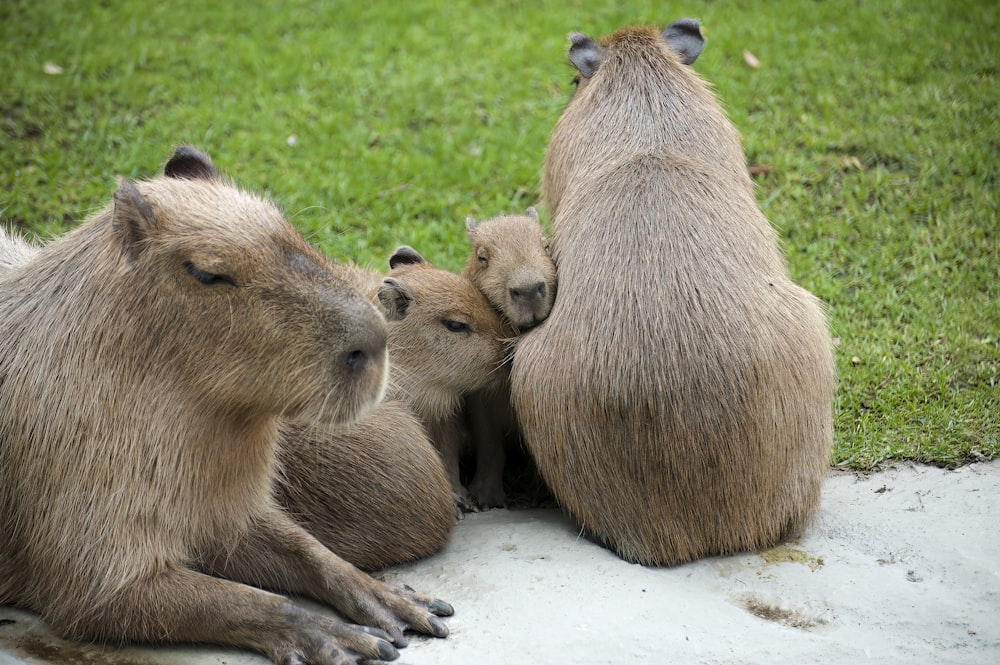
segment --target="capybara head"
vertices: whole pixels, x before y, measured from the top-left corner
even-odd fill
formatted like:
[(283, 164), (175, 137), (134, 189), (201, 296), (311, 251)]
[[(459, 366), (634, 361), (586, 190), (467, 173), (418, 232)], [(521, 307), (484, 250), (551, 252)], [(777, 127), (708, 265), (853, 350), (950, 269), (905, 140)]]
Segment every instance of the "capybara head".
[[(568, 58), (578, 72), (574, 80), (577, 87), (558, 122), (547, 148), (542, 180), (544, 197), (555, 227), (559, 220), (557, 210), (566, 185), (577, 175), (591, 175), (630, 155), (649, 154), (665, 150), (697, 158), (731, 174), (746, 191), (753, 191), (739, 135), (725, 117), (713, 94), (689, 65), (695, 62), (705, 44), (700, 25), (696, 19), (679, 19), (662, 30), (655, 26), (626, 27), (596, 41), (581, 33), (571, 33)], [(554, 234), (553, 246), (558, 247), (558, 234)]]
[(385, 323), (377, 309), (295, 231), (271, 203), (223, 181), (206, 155), (182, 146), (165, 165), (165, 177), (138, 183), (123, 181), (114, 196), (111, 225), (119, 251), (110, 256), (110, 265), (93, 265), (93, 271), (115, 271), (119, 293), (109, 292), (109, 307), (127, 308), (147, 329), (149, 364), (167, 368), (193, 402), (247, 414), (281, 416), (330, 424), (356, 420), (382, 397), (387, 371)]
[(412, 248), (403, 245), (390, 258), (390, 272), (378, 288), (377, 295), (388, 321), (392, 388), (398, 397), (411, 403), (422, 416), (442, 416), (456, 408), (458, 397), (490, 384), (506, 355), (506, 339), (510, 334), (495, 311), (480, 291), (466, 278), (434, 267)]
[(534, 208), (529, 207), (524, 215), (502, 215), (480, 222), (470, 217), (465, 221), (471, 248), (463, 273), (508, 320), (516, 330), (521, 331), (535, 326), (547, 317), (553, 304), (556, 284), (556, 269)]

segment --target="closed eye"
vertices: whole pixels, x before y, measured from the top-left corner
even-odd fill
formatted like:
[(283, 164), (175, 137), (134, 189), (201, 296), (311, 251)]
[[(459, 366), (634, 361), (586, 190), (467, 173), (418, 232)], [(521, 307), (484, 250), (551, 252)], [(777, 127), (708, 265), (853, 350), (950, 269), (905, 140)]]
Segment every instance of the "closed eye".
[(466, 333), (471, 332), (468, 325), (459, 321), (445, 319), (441, 321), (449, 331), (457, 333), (465, 332)]
[(211, 273), (203, 271), (194, 266), (193, 262), (187, 261), (184, 266), (188, 273), (201, 284), (209, 285), (218, 284), (226, 284), (232, 286), (236, 286), (234, 281), (229, 275)]

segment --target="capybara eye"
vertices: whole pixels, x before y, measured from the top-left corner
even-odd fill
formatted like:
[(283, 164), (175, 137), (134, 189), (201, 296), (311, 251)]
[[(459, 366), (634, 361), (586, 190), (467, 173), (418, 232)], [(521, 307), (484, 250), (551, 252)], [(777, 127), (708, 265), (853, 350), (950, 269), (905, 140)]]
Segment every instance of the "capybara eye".
[(449, 331), (457, 333), (464, 332), (466, 333), (471, 332), (469, 326), (465, 323), (458, 321), (445, 319), (441, 321)]
[(188, 261), (184, 264), (186, 271), (199, 282), (206, 285), (221, 284), (227, 284), (231, 286), (235, 286), (234, 280), (227, 275), (211, 273), (201, 270), (195, 267), (192, 262)]

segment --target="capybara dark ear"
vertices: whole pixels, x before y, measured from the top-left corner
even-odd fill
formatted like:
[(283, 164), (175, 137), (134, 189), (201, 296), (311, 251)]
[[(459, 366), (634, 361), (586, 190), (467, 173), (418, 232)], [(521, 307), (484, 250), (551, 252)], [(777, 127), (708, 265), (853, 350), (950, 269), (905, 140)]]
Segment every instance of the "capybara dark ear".
[(390, 269), (394, 269), (398, 266), (403, 265), (413, 265), (426, 263), (425, 259), (415, 250), (408, 246), (401, 246), (390, 256), (389, 261)]
[(538, 214), (535, 208), (530, 206), (526, 209), (525, 214), (526, 216), (538, 222), (539, 220)]
[(377, 297), (383, 309), (385, 318), (390, 321), (398, 321), (405, 317), (414, 299), (413, 292), (407, 284), (391, 277), (386, 277), (377, 290)]
[(132, 182), (121, 177), (119, 184), (119, 188), (114, 194), (113, 200), (112, 227), (122, 244), (122, 249), (131, 262), (136, 260), (144, 248), (147, 238), (154, 232), (156, 225), (156, 219), (151, 207)]
[(172, 178), (217, 180), (219, 176), (210, 157), (206, 154), (190, 146), (179, 146), (164, 167), (164, 175)]
[(474, 238), (476, 229), (478, 225), (477, 220), (470, 216), (466, 217), (466, 226), (467, 234), (471, 242)]
[(569, 51), (569, 59), (583, 77), (589, 79), (597, 71), (604, 59), (604, 49), (589, 37), (581, 33), (570, 33), (571, 45)]
[(686, 65), (692, 64), (699, 56), (704, 46), (705, 42), (699, 21), (691, 18), (684, 18), (673, 22), (663, 30), (662, 35), (664, 40), (671, 49), (680, 54), (682, 63)]

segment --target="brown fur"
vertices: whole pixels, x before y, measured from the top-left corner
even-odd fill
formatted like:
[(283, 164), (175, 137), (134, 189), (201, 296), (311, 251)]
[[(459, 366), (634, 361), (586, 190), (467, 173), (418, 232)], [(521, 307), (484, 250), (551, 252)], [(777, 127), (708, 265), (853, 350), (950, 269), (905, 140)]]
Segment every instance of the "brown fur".
[[(479, 288), (515, 332), (529, 329), (544, 320), (551, 310), (556, 288), (556, 270), (535, 210), (529, 207), (524, 215), (503, 215), (481, 222), (467, 218), (467, 229), (471, 250), (462, 274)], [(503, 479), (507, 446), (519, 440), (516, 422), (510, 402), (509, 363), (505, 363), (492, 386), (469, 396), (466, 403), (467, 416), (476, 453), (476, 472), (469, 489), (472, 498), (481, 509), (507, 505)]]
[(276, 489), (278, 500), (308, 531), (337, 555), (364, 570), (373, 570), (426, 557), (440, 549), (448, 540), (455, 522), (454, 502), (439, 454), (407, 404), (397, 401), (384, 401), (358, 423), (337, 433), (288, 423), (281, 426), (283, 444), (278, 448), (281, 471)]
[(800, 529), (816, 508), (832, 442), (833, 361), (825, 318), (817, 299), (790, 280), (774, 231), (756, 206), (738, 136), (701, 80), (685, 65), (656, 28), (622, 29), (597, 44), (575, 34), (571, 57), (593, 66), (556, 125), (546, 155), (543, 193), (553, 215), (553, 254), (559, 273), (559, 295), (547, 321), (521, 338), (512, 369), (512, 397), (527, 444), (558, 501), (589, 531), (626, 559), (647, 564), (674, 564), (699, 557), (768, 547)]
[(377, 296), (385, 309), (388, 322), (391, 364), (388, 397), (406, 402), (426, 427), (428, 434), (441, 454), (452, 489), (460, 500), (465, 500), (467, 492), (460, 479), (459, 459), (463, 434), (459, 418), (460, 408), (466, 395), (493, 382), (505, 359), (507, 348), (505, 342), (510, 333), (480, 291), (464, 277), (433, 267), (411, 248), (401, 247), (390, 257), (390, 274), (378, 287)]
[[(279, 428), (278, 451), (281, 471), (277, 478), (276, 497), (315, 538), (343, 559), (364, 570), (375, 570), (426, 557), (441, 549), (448, 540), (455, 523), (452, 488), (444, 473), (439, 454), (428, 439), (425, 429), (404, 403), (390, 401), (381, 403), (357, 425), (333, 429), (285, 423)], [(0, 272), (22, 265), (37, 251), (38, 247), (0, 230)], [(373, 291), (381, 281), (380, 275), (347, 269), (348, 282), (357, 288)], [(470, 366), (468, 372), (489, 373), (493, 366)], [(431, 355), (411, 354), (417, 362)], [(419, 376), (423, 368), (408, 368)], [(396, 347), (405, 343), (397, 339)]]
[(552, 307), (556, 284), (556, 271), (535, 210), (529, 207), (524, 215), (503, 215), (478, 223), (472, 218), (467, 218), (467, 229), (471, 250), (462, 274), (480, 289), (492, 305), (499, 310), (516, 331), (529, 329), (545, 319)]
[[(123, 181), (110, 206), (0, 277), (0, 601), (39, 611), (54, 630), (67, 637), (107, 642), (210, 642), (258, 650), (278, 662), (300, 657), (315, 663), (355, 662), (363, 658), (394, 659), (405, 627), (441, 636), (448, 631), (432, 614), (450, 614), (448, 605), (379, 583), (330, 552), (279, 510), (270, 495), (279, 422), (285, 419), (320, 425), (344, 424), (362, 417), (382, 395), (386, 375), (385, 322), (364, 296), (348, 285), (348, 276), (313, 250), (268, 202), (224, 182), (202, 153), (182, 147), (166, 165), (164, 177), (137, 183)], [(302, 609), (285, 598), (254, 587), (309, 595), (334, 607), (351, 620), (382, 629), (374, 633)]]

